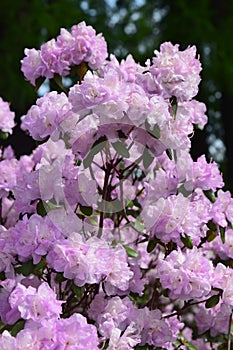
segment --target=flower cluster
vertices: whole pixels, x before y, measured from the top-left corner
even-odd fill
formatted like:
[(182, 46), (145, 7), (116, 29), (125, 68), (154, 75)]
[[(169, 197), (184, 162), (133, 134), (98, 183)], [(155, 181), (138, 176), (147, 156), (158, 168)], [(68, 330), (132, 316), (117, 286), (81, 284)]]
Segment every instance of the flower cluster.
[(200, 78), (199, 74), (201, 70), (201, 64), (196, 58), (196, 50), (195, 46), (190, 47), (183, 51), (179, 51), (179, 45), (173, 46), (170, 42), (166, 42), (161, 45), (160, 51), (155, 50), (156, 57), (153, 58), (153, 63), (150, 69), (154, 78), (157, 89), (159, 89), (165, 97), (169, 97), (176, 96), (181, 101), (191, 100), (198, 93), (198, 86), (200, 82)]
[[(144, 349), (173, 350), (182, 348), (207, 350), (221, 348), (231, 338), (230, 327), (233, 303), (232, 236), (233, 200), (230, 193), (223, 190), (224, 181), (216, 163), (210, 162), (203, 155), (194, 162), (190, 154), (191, 138), (196, 126), (203, 128), (207, 122), (205, 103), (195, 100), (200, 80), (201, 65), (194, 46), (180, 52), (179, 46), (167, 42), (154, 52), (155, 56), (143, 65), (136, 63), (131, 55), (119, 62), (114, 55), (108, 54), (104, 38), (83, 22), (68, 30), (62, 28), (59, 36), (41, 45), (41, 49), (26, 49), (21, 68), (25, 78), (38, 88), (43, 78), (53, 79), (59, 88), (40, 97), (22, 118), (21, 128), (40, 143), (30, 155), (16, 159), (10, 146), (1, 150), (0, 177), (0, 349), (81, 349), (94, 350), (100, 349), (117, 350)], [(0, 128), (3, 133), (10, 133), (13, 126), (13, 115), (7, 103), (0, 100)], [(73, 86), (64, 88), (62, 78), (69, 76)]]
[(22, 70), (26, 79), (30, 81), (34, 85), (36, 84), (36, 80), (40, 77), (53, 78), (55, 73), (62, 76), (68, 75), (72, 66), (76, 66), (83, 62), (88, 63), (89, 67), (93, 69), (99, 68), (104, 62), (107, 57), (107, 48), (106, 43), (101, 34), (96, 35), (95, 31), (91, 26), (87, 26), (85, 22), (82, 22), (77, 25), (73, 25), (70, 32), (63, 28), (61, 30), (60, 34), (55, 40), (54, 38), (42, 45), (40, 50), (32, 49), (25, 49), (25, 53), (26, 57), (22, 60)]

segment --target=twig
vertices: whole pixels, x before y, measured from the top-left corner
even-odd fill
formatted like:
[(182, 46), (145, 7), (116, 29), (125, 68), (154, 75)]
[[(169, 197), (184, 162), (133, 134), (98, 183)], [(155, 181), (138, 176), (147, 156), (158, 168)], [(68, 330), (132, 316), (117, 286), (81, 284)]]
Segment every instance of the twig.
[(231, 329), (232, 315), (232, 311), (229, 318), (228, 331), (228, 339), (227, 346), (227, 350), (231, 350)]

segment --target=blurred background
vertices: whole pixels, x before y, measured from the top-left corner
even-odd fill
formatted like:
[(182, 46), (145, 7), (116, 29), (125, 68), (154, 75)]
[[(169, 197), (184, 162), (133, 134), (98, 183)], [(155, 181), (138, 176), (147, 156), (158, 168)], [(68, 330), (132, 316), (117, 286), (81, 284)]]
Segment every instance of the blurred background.
[[(197, 0), (193, 1), (183, 0), (130, 0), (26, 0), (12, 1), (0, 0), (0, 95), (5, 101), (9, 101), (11, 109), (15, 111), (18, 122), (34, 102), (38, 96), (33, 87), (25, 81), (20, 69), (20, 61), (24, 56), (24, 48), (39, 48), (42, 43), (58, 35), (61, 27), (69, 29), (73, 25), (83, 20), (88, 24), (93, 26), (98, 33), (102, 32), (108, 44), (109, 52), (114, 53), (119, 59), (124, 58), (130, 53), (134, 56), (135, 60), (143, 65), (147, 58), (152, 58), (154, 49), (159, 49), (160, 44), (165, 41), (170, 41), (174, 44), (179, 44), (182, 50), (188, 46), (196, 45), (202, 64), (202, 81), (197, 99), (205, 103), (208, 109), (209, 122), (203, 131), (197, 131), (192, 139), (192, 155), (195, 160), (203, 154), (219, 163), (220, 168), (224, 173), (225, 189), (233, 190), (233, 37), (233, 0)], [(17, 156), (30, 153), (35, 146), (32, 140), (16, 127), (13, 134), (4, 144), (12, 144)]]

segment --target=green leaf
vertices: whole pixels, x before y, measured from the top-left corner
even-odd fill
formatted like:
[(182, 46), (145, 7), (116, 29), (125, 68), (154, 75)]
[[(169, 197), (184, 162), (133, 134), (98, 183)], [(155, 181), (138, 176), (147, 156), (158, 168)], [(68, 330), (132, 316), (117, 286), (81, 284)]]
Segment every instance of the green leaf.
[(192, 192), (191, 190), (187, 190), (185, 187), (185, 184), (182, 184), (178, 189), (178, 193), (181, 193), (184, 197), (188, 197)]
[(37, 214), (41, 216), (41, 217), (45, 217), (47, 214), (49, 208), (48, 207), (44, 201), (40, 200), (37, 204), (36, 209)]
[(223, 244), (225, 243), (225, 234), (226, 228), (225, 228), (221, 226), (219, 226), (220, 233), (220, 237)]
[(137, 258), (138, 256), (138, 252), (131, 248), (125, 245), (123, 245), (124, 249), (125, 249), (128, 256), (133, 258)]
[(0, 273), (0, 280), (2, 281), (6, 279), (5, 273), (6, 272), (2, 271)]
[(12, 336), (14, 336), (15, 337), (19, 331), (23, 329), (26, 321), (22, 319), (21, 319), (15, 323), (12, 328), (10, 332)]
[(233, 229), (233, 225), (232, 222), (227, 219), (227, 222), (230, 229)]
[(93, 143), (93, 144), (91, 148), (95, 155), (96, 154), (98, 153), (105, 147), (107, 140), (106, 136), (103, 136), (101, 137)]
[(65, 91), (66, 90), (63, 85), (62, 81), (62, 77), (58, 74), (54, 74), (54, 78), (53, 78), (55, 82), (62, 91)]
[(185, 338), (181, 333), (178, 337), (178, 339), (172, 344), (175, 346), (177, 346), (177, 348), (181, 349), (180, 346), (184, 345), (185, 347), (186, 345), (187, 349), (192, 350), (198, 350), (195, 346), (185, 339)]
[(185, 233), (184, 236), (180, 235), (180, 238), (182, 242), (185, 246), (186, 247), (190, 249), (194, 248), (193, 247), (193, 243), (190, 237), (190, 236)]
[(143, 153), (143, 165), (145, 169), (146, 169), (150, 166), (154, 159), (154, 158), (151, 153), (148, 149), (149, 148), (145, 147)]
[(207, 241), (209, 242), (213, 241), (216, 237), (217, 235), (216, 231), (208, 230), (206, 234)]
[(106, 136), (103, 136), (98, 139), (98, 140), (94, 142), (89, 152), (85, 158), (84, 158), (83, 162), (84, 168), (88, 168), (91, 164), (95, 155), (102, 151), (106, 144), (107, 140)]
[(154, 138), (159, 139), (161, 135), (159, 126), (156, 123), (153, 127), (153, 129), (151, 129), (151, 127), (147, 120), (145, 122), (145, 127), (147, 131), (150, 135), (151, 136)]
[(93, 212), (93, 208), (90, 206), (84, 206), (80, 205), (80, 211), (86, 216), (91, 216)]
[(35, 265), (34, 265), (32, 260), (30, 260), (25, 262), (19, 267), (18, 267), (15, 269), (17, 273), (21, 273), (25, 276), (29, 276), (32, 272), (33, 274), (34, 268), (35, 270)]
[(95, 155), (92, 151), (90, 151), (83, 161), (83, 165), (85, 169), (89, 167), (91, 164)]
[(207, 226), (210, 230), (215, 231), (217, 230), (217, 226), (211, 219), (207, 224)]
[(50, 201), (47, 202), (40, 200), (37, 204), (36, 208), (37, 214), (43, 217), (46, 216), (49, 211), (56, 209), (58, 209), (62, 208), (61, 206), (54, 203)]
[(177, 154), (177, 152), (174, 148), (173, 152), (174, 158), (175, 163), (177, 163), (178, 159)]
[(133, 225), (137, 231), (142, 232), (144, 231), (144, 226), (139, 222), (141, 221), (136, 220)]
[(2, 140), (6, 140), (7, 139), (9, 135), (8, 132), (3, 132), (5, 131), (0, 130), (0, 139)]
[(166, 148), (166, 153), (170, 160), (174, 159), (173, 158), (172, 153), (172, 151), (169, 147), (167, 150)]
[(80, 83), (83, 79), (88, 70), (88, 66), (86, 62), (81, 62), (77, 67), (77, 71), (79, 79), (79, 81)]
[(151, 240), (148, 242), (147, 248), (147, 252), (149, 253), (153, 251), (159, 241), (157, 238), (155, 238)]
[(218, 295), (214, 295), (209, 298), (205, 303), (205, 307), (208, 308), (212, 308), (216, 306), (219, 303), (220, 297), (219, 293)]
[(63, 282), (67, 279), (63, 276), (63, 273), (61, 272), (57, 272), (55, 277), (55, 281), (59, 283)]
[(46, 259), (45, 257), (41, 257), (43, 258), (35, 265), (34, 266), (34, 271), (38, 272), (37, 273), (38, 275), (38, 273), (42, 275), (44, 271), (44, 269), (47, 265)]
[(173, 111), (174, 119), (176, 118), (176, 117), (178, 106), (177, 98), (174, 96), (173, 95), (170, 99), (170, 103)]
[(120, 141), (115, 141), (117, 142), (112, 143), (112, 145), (115, 150), (118, 154), (119, 155), (125, 158), (129, 158), (130, 156), (130, 154), (125, 144)]
[(74, 284), (73, 284), (71, 288), (72, 288), (72, 290), (79, 299), (82, 295), (83, 293), (83, 287), (79, 287)]
[(99, 225), (98, 224), (98, 222), (93, 218), (89, 216), (88, 218), (87, 218), (90, 223), (95, 226)]
[(35, 84), (35, 91), (36, 93), (44, 82), (46, 78), (44, 77), (40, 77), (36, 79)]
[(216, 200), (215, 194), (214, 194), (213, 190), (209, 189), (211, 190), (203, 190), (203, 192), (207, 198), (212, 202), (210, 203), (214, 203)]
[(201, 130), (201, 131), (204, 130), (204, 126), (199, 124), (196, 124), (194, 125), (196, 129)]
[(134, 202), (131, 200), (127, 198), (126, 199), (126, 207), (129, 208), (133, 208), (134, 206)]

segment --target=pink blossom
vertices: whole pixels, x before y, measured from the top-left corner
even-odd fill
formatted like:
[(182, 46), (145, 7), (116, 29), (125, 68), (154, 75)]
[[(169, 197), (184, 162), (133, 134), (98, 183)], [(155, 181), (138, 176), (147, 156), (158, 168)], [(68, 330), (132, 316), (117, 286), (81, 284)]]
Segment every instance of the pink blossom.
[(6, 330), (4, 330), (2, 334), (0, 336), (0, 346), (2, 350), (16, 350), (17, 348), (16, 341), (15, 337), (14, 337)]
[(82, 62), (87, 62), (91, 69), (96, 69), (100, 67), (104, 63), (107, 56), (107, 47), (106, 42), (101, 33), (96, 35), (96, 31), (91, 26), (87, 26), (85, 22), (82, 22), (77, 25), (72, 26), (71, 30), (71, 34), (74, 39), (74, 45), (70, 49), (72, 53), (72, 63), (76, 65), (80, 64)]
[(172, 340), (172, 333), (166, 321), (162, 319), (162, 315), (160, 309), (150, 310), (146, 306), (142, 309), (137, 310), (136, 315), (135, 323), (137, 328), (141, 331), (141, 340), (140, 345), (144, 345), (147, 344), (159, 347), (160, 346), (164, 346), (164, 344), (169, 344)]
[(3, 197), (8, 196), (9, 192), (13, 190), (13, 189), (16, 185), (17, 181), (18, 163), (17, 159), (11, 158), (13, 159), (5, 159), (1, 161), (0, 162), (0, 196)]
[(36, 104), (31, 107), (27, 113), (27, 114), (22, 117), (22, 126), (21, 126), (23, 130), (28, 130), (31, 136), (36, 140), (42, 140), (53, 133), (59, 124), (65, 119), (67, 112), (71, 109), (71, 105), (70, 105), (66, 96), (64, 93), (59, 94), (53, 90), (52, 92), (45, 94), (42, 98), (37, 99)]
[(227, 222), (228, 219), (231, 223), (232, 218), (231, 214), (232, 212), (233, 204), (233, 200), (229, 191), (224, 192), (224, 191), (220, 189), (217, 193), (217, 197), (215, 202), (213, 204), (211, 214), (213, 218), (214, 222), (223, 227), (227, 227), (228, 223)]
[(208, 248), (211, 248), (222, 260), (226, 260), (230, 258), (232, 259), (233, 257), (233, 230), (228, 228), (225, 232), (225, 242), (223, 243), (219, 235), (208, 245)]
[(52, 317), (56, 318), (60, 315), (62, 311), (61, 307), (62, 301), (56, 300), (56, 296), (52, 289), (46, 283), (42, 283), (37, 290), (30, 286), (27, 288), (21, 284), (18, 284), (9, 297), (9, 302), (12, 308), (17, 308), (20, 313), (22, 318), (26, 320), (30, 319), (36, 322), (40, 322), (44, 319), (48, 319)]
[(115, 56), (111, 54), (110, 57), (110, 61), (106, 62), (105, 66), (104, 67), (104, 72), (112, 68), (114, 68), (123, 79), (124, 81), (129, 82), (135, 82), (139, 69), (140, 65), (136, 63), (132, 55), (128, 55), (125, 60), (121, 60), (120, 63)]
[(196, 125), (197, 125), (202, 128), (205, 126), (208, 120), (207, 115), (205, 114), (207, 109), (205, 104), (196, 100), (192, 100), (190, 101), (186, 101), (181, 104), (179, 102), (179, 106), (181, 105), (185, 107), (185, 109), (190, 117), (191, 122)]
[(183, 51), (179, 51), (179, 45), (173, 45), (169, 42), (165, 42), (160, 47), (160, 51), (154, 50), (156, 56), (153, 59), (153, 63), (150, 70), (156, 82), (161, 90), (162, 95), (166, 98), (170, 98), (171, 96), (175, 96), (182, 101), (190, 100), (197, 94), (200, 81), (200, 77), (201, 65), (198, 59), (196, 59), (196, 46), (189, 47)]
[(21, 69), (25, 77), (31, 84), (35, 86), (36, 84), (36, 80), (40, 77), (52, 78), (53, 77), (53, 73), (48, 71), (44, 63), (41, 58), (40, 54), (40, 50), (37, 50), (33, 48), (34, 49), (25, 49), (24, 52), (26, 56), (21, 60)]
[(193, 166), (191, 171), (189, 175), (188, 173), (187, 181), (192, 181), (194, 188), (200, 188), (204, 190), (207, 190), (212, 189), (214, 192), (219, 188), (223, 187), (224, 183), (217, 164), (215, 162), (207, 163), (207, 162), (204, 155), (202, 155), (202, 156), (198, 158), (196, 162), (193, 162)]
[(98, 345), (99, 341), (97, 335), (97, 331), (94, 325), (88, 324), (86, 318), (80, 314), (76, 313), (69, 317), (65, 319), (60, 319), (56, 324), (55, 337), (55, 343), (58, 349), (64, 349), (68, 348), (72, 350), (78, 349), (79, 350), (99, 350)]
[(58, 74), (61, 76), (65, 76), (69, 74), (70, 67), (68, 66), (70, 65), (69, 56), (64, 55), (64, 49), (61, 45), (60, 47), (59, 44), (55, 39), (52, 39), (41, 45), (40, 56), (42, 61), (46, 67), (49, 72)]
[(86, 283), (99, 283), (103, 278), (105, 286), (105, 290), (109, 296), (113, 293), (114, 288), (118, 288), (125, 293), (129, 287), (129, 280), (133, 277), (133, 273), (130, 269), (128, 265), (126, 252), (123, 247), (119, 246), (112, 248), (104, 241), (94, 237), (84, 242), (81, 236), (78, 234), (72, 238), (55, 243), (53, 247), (48, 254), (46, 259), (50, 267), (51, 266), (57, 270), (55, 271), (64, 272), (65, 278), (74, 279), (75, 285), (82, 286)]
[(179, 298), (183, 300), (188, 300), (192, 298), (201, 298), (207, 296), (211, 290), (211, 283), (213, 280), (213, 272), (214, 272), (212, 263), (198, 251), (195, 246), (192, 250), (188, 250), (185, 254), (180, 250), (171, 252), (167, 258), (158, 262), (157, 269), (158, 276), (160, 279), (163, 288), (168, 288), (170, 297), (173, 299)]
[(4, 101), (3, 100), (0, 96), (0, 130), (4, 132), (6, 132), (12, 134), (12, 130), (15, 125), (14, 121), (15, 113), (10, 110), (9, 103)]
[(109, 342), (108, 350), (129, 350), (134, 349), (135, 346), (140, 343), (141, 339), (140, 334), (139, 336), (138, 330), (133, 321), (126, 329), (123, 334), (122, 334), (121, 330), (117, 328), (113, 328), (111, 334)]

